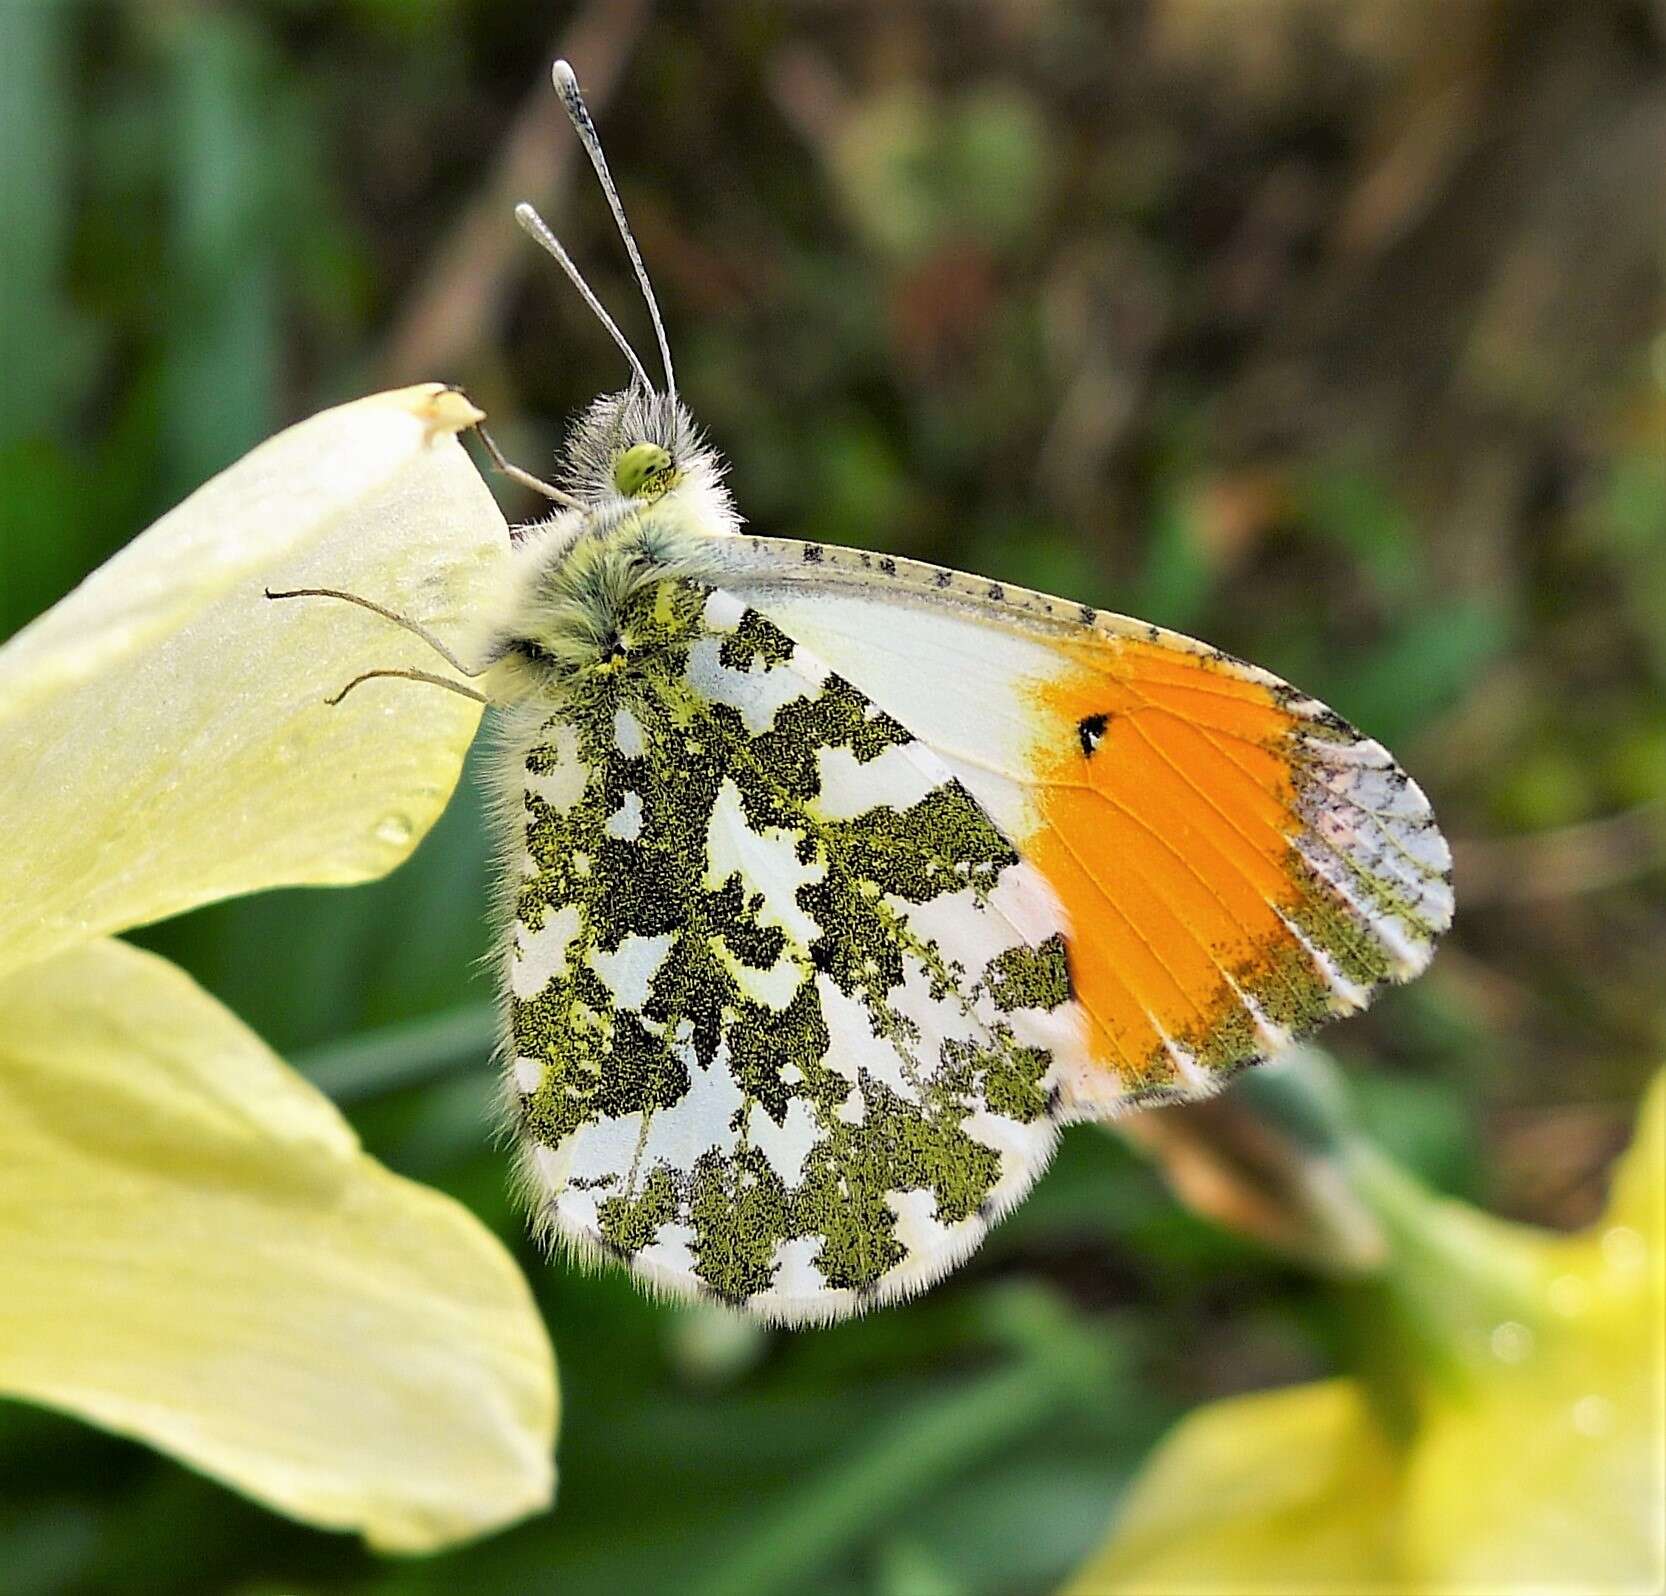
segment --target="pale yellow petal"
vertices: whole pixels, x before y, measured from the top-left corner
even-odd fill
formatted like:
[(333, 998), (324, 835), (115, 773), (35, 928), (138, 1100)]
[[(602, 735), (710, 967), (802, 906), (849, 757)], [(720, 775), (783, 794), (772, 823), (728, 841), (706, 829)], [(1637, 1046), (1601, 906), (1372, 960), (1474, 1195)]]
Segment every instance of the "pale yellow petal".
[(479, 719), (479, 706), (439, 688), (405, 681), (370, 682), (333, 710), (321, 701), (363, 670), (408, 666), (450, 672), (419, 640), (372, 614), (331, 600), (265, 601), (263, 587), (342, 587), (412, 616), (449, 640), (476, 624), (479, 605), (498, 589), (509, 540), (494, 501), (454, 434), (478, 412), (434, 384), (360, 400), (308, 419), (259, 447), (160, 520), (0, 652), (0, 969), (230, 894), (295, 882), (351, 882), (383, 874), (403, 859), (444, 807)]
[(1603, 1235), (1614, 1226), (1630, 1227), (1643, 1237), (1648, 1251), (1654, 1258), (1657, 1277), (1666, 1267), (1666, 1069), (1656, 1074), (1642, 1100), (1633, 1141), (1615, 1169), (1604, 1219), (1595, 1236), (1599, 1243)]
[(1520, 1318), (1493, 1326), (1475, 1376), (1455, 1389), (1432, 1386), (1408, 1468), (1405, 1529), (1406, 1562), (1433, 1590), (1552, 1589), (1597, 1593), (1654, 1593), (1666, 1588), (1666, 1129), (1666, 1085), (1659, 1079), (1645, 1100), (1636, 1139), (1618, 1169), (1605, 1219), (1582, 1236), (1562, 1239), (1499, 1224), (1497, 1247), (1524, 1247), (1533, 1257), (1539, 1290)]
[(176, 967), (123, 944), (99, 941), (0, 980), (0, 1389), (146, 1440), (282, 1511), (321, 1525), (358, 1530), (383, 1549), (423, 1551), (509, 1522), (549, 1502), (556, 1406), (552, 1352), (522, 1276), (497, 1240), (451, 1199), (395, 1176), (364, 1154), (334, 1109)]
[(1071, 1596), (1109, 1596), (1113, 1593), (1240, 1596), (1331, 1593), (1348, 1596), (1405, 1589), (1393, 1574), (1392, 1548), (1397, 1492), (1395, 1457), (1354, 1382), (1337, 1380), (1210, 1403), (1192, 1413), (1161, 1443), (1131, 1489), (1109, 1541), (1066, 1587)]

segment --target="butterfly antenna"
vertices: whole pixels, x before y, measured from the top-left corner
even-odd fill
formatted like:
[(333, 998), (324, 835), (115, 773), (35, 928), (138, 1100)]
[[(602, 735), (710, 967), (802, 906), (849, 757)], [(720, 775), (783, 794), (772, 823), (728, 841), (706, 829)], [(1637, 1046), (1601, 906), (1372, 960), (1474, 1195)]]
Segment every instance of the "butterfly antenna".
[(649, 394), (653, 392), (653, 386), (641, 361), (616, 323), (600, 302), (565, 249), (531, 204), (523, 201), (515, 207), (515, 217), (520, 226), (557, 261), (579, 292), (588, 306), (604, 326), (627, 359), (637, 380)]
[(565, 59), (557, 59), (552, 68), (553, 82), (575, 131), (591, 162), (606, 197), (645, 299), (655, 332), (664, 369), (668, 396), (675, 399), (676, 387), (668, 341), (662, 318), (646, 269), (630, 227), (573, 69)]

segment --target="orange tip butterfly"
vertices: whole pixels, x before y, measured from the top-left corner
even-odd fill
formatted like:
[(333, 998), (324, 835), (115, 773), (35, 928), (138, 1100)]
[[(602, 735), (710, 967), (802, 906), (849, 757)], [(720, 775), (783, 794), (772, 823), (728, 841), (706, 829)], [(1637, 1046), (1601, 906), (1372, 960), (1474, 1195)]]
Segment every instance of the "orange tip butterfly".
[(587, 1257), (615, 1257), (652, 1289), (727, 1302), (779, 1323), (825, 1322), (924, 1289), (967, 1255), (1042, 1172), (1063, 1124), (1211, 1095), (1236, 1073), (1423, 969), (1452, 914), (1449, 853), (1423, 794), (1380, 745), (1268, 672), (1157, 626), (959, 572), (889, 556), (742, 533), (716, 455), (678, 398), (662, 318), (572, 70), (557, 61), (553, 80), (606, 194), (647, 302), (664, 374), (658, 387), (555, 237), (528, 205), (516, 217), (562, 266), (630, 361), (630, 386), (595, 401), (568, 438), (556, 486), (507, 468), (557, 506), (518, 535), (510, 592), (486, 622), (470, 665), (415, 623), (383, 610), (482, 686), (402, 671), (485, 699), (500, 714), (495, 786), (501, 841), (501, 1047), (511, 1117), (539, 1227)]

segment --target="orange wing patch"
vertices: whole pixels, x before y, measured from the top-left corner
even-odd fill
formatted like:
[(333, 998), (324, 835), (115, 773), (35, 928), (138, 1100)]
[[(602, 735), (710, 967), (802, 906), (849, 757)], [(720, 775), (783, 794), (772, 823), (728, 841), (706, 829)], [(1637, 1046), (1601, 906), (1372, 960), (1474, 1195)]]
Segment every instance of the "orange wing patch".
[(1091, 1021), (1094, 1064), (1077, 1089), (1085, 1107), (1197, 1094), (1337, 1013), (1360, 1007), (1384, 981), (1405, 979), (1422, 968), (1450, 917), (1449, 855), (1422, 794), (1385, 752), (1326, 709), (1257, 669), (1153, 627), (1148, 634), (1103, 633), (1059, 644), (1064, 670), (1038, 688), (1041, 734), (1033, 757), (1037, 826), (1021, 847), (1052, 883), (1071, 921), (1070, 954), (1076, 994)]

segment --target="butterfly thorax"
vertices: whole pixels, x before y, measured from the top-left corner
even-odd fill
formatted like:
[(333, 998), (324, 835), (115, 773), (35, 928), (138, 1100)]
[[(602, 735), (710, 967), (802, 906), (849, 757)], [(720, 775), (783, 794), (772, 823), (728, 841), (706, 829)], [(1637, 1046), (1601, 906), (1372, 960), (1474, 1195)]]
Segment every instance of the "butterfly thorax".
[(563, 452), (560, 481), (574, 503), (545, 521), (522, 530), (517, 592), (507, 612), (514, 617), (494, 641), (491, 651), (528, 691), (562, 692), (629, 667), (651, 643), (641, 619), (643, 591), (673, 580), (697, 578), (709, 572), (711, 540), (734, 533), (739, 522), (723, 480), (724, 462), (704, 440), (680, 401), (635, 389), (597, 399), (575, 426)]

